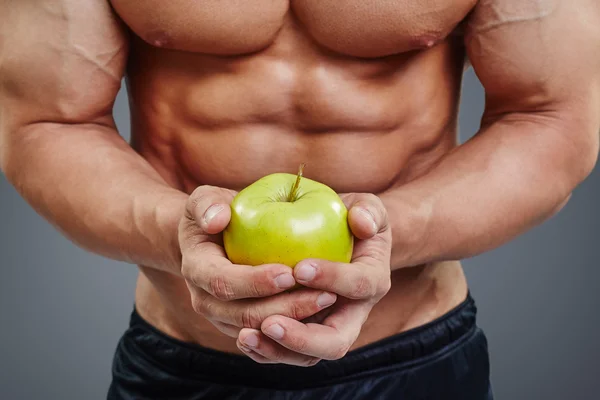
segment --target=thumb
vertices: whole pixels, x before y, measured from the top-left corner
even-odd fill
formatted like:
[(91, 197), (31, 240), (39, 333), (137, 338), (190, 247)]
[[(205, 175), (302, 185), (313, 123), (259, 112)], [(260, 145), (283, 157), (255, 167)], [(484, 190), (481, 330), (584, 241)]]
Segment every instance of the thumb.
[(200, 186), (193, 192), (188, 201), (186, 208), (186, 215), (195, 221), (196, 225), (200, 228), (200, 234), (210, 235), (217, 234), (224, 230), (230, 221), (231, 213), (230, 204), (236, 193), (230, 190), (212, 186)]
[(345, 197), (344, 201), (349, 209), (348, 218), (349, 225), (354, 235), (359, 239), (368, 239), (388, 229), (388, 219), (386, 210), (381, 200), (376, 195), (364, 193), (366, 194), (352, 194)]

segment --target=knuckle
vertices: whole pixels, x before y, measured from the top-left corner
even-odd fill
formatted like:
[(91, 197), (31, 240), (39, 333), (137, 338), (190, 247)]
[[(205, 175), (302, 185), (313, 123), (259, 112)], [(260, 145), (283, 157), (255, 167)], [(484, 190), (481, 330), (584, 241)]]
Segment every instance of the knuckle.
[[(311, 310), (307, 310), (307, 308), (314, 308), (309, 306), (303, 301), (289, 301), (286, 307), (287, 309), (287, 317), (297, 320), (303, 319)], [(309, 303), (311, 305), (316, 303), (314, 300)]]
[(298, 337), (293, 338), (291, 347), (297, 352), (299, 353), (303, 353), (303, 354), (307, 351), (308, 347), (308, 343), (306, 339), (300, 336)]
[(310, 360), (309, 358), (305, 364), (306, 367), (310, 367), (314, 366), (320, 362), (322, 360), (318, 358), (310, 358)]
[(215, 188), (207, 185), (203, 185), (196, 188), (189, 197), (188, 200), (186, 209), (188, 218), (195, 220), (195, 216), (203, 214), (205, 210), (197, 210), (201, 205), (206, 208), (213, 203), (213, 199), (214, 201), (216, 196)]
[(201, 315), (203, 315), (202, 303), (197, 297), (193, 297), (192, 300), (192, 307), (195, 313)]
[(219, 274), (214, 274), (216, 275), (211, 276), (208, 282), (208, 291), (216, 298), (223, 301), (229, 301), (235, 298), (235, 294), (233, 289), (231, 285), (225, 277)]
[(278, 363), (280, 363), (284, 361), (286, 357), (285, 356), (284, 352), (280, 349), (275, 347), (275, 348), (270, 351), (272, 352), (269, 352), (268, 357), (271, 361)]
[(379, 204), (380, 202), (380, 201), (379, 197), (372, 193), (365, 193), (363, 196), (363, 200), (369, 203), (374, 204)]
[(256, 329), (260, 328), (262, 321), (261, 315), (259, 311), (256, 307), (247, 307), (239, 314), (240, 316), (238, 322), (242, 327)]
[(201, 186), (197, 188), (196, 188), (189, 197), (188, 199), (187, 206), (188, 215), (193, 219), (194, 215), (194, 211), (201, 201), (206, 195), (205, 187)]
[(361, 273), (354, 283), (351, 290), (350, 295), (351, 298), (360, 299), (372, 297), (375, 295), (375, 286), (367, 275)]
[(233, 327), (229, 325), (222, 322), (216, 320), (208, 319), (209, 322), (222, 333), (229, 337), (236, 338), (238, 337), (239, 331)]
[(194, 264), (184, 257), (181, 267), (181, 273), (184, 279), (196, 287), (201, 287), (202, 282), (201, 281), (201, 275), (197, 273), (197, 269)]
[(387, 211), (380, 197), (376, 195), (371, 193), (367, 193), (363, 199), (362, 199), (365, 203), (373, 212), (377, 214), (383, 223), (385, 224), (387, 220)]
[(194, 190), (190, 196), (190, 202), (195, 203), (197, 203), (199, 199), (201, 199), (206, 196), (210, 189), (210, 186), (206, 185), (203, 185), (199, 186), (195, 189)]
[(380, 197), (374, 194), (369, 194), (369, 201), (375, 206), (378, 211), (382, 213), (382, 216), (385, 216), (385, 212), (386, 210), (384, 205), (383, 202)]
[(382, 203), (379, 197), (374, 194), (370, 193), (365, 193), (360, 196), (360, 197), (357, 202), (357, 204), (362, 206), (365, 207), (370, 210), (379, 211), (382, 206)]
[(192, 272), (191, 263), (188, 258), (184, 254), (182, 258), (181, 267), (181, 273), (184, 278), (185, 279), (193, 283), (193, 277)]
[(331, 291), (335, 292), (340, 282), (344, 282), (342, 280), (348, 276), (347, 269), (348, 268), (346, 264), (331, 262), (323, 262), (322, 267), (318, 272), (315, 281), (319, 281), (320, 287), (324, 290)]
[(205, 296), (194, 295), (192, 299), (192, 307), (194, 311), (195, 312), (200, 315), (206, 317), (210, 317), (211, 315), (211, 310), (210, 303), (207, 301), (207, 297)]
[(275, 285), (274, 281), (271, 277), (272, 273), (268, 271), (261, 270), (255, 267), (253, 267), (250, 278), (250, 281), (248, 287), (251, 297), (262, 297), (269, 294), (273, 292), (274, 285)]
[(258, 281), (253, 280), (248, 287), (249, 289), (249, 295), (252, 297), (261, 297), (263, 293), (262, 287)]
[(333, 350), (329, 359), (332, 360), (338, 360), (342, 358), (347, 354), (349, 350), (349, 346), (345, 344), (342, 344), (334, 348), (334, 350)]
[(382, 296), (388, 293), (388, 292), (391, 288), (391, 278), (389, 277), (384, 278), (386, 279), (381, 279), (378, 284), (377, 287), (377, 295)]

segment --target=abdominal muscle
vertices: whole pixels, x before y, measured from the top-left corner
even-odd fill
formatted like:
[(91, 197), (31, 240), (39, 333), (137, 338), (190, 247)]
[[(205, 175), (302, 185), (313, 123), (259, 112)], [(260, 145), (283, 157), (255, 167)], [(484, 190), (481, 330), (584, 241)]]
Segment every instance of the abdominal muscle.
[[(422, 176), (456, 145), (456, 121), (463, 56), (452, 43), (444, 42), (431, 49), (377, 59), (342, 58), (317, 53), (310, 46), (288, 40), (256, 54), (237, 57), (220, 57), (157, 49), (140, 42), (134, 42), (128, 75), (132, 128), (132, 146), (173, 186), (189, 194), (199, 185), (213, 185), (238, 190), (272, 172), (295, 172), (300, 163), (307, 163), (305, 175), (328, 185), (339, 193), (364, 192), (379, 194)], [(396, 269), (392, 274), (392, 289), (373, 309), (353, 349), (424, 324), (446, 313), (466, 298), (467, 286), (460, 262), (451, 261)], [(136, 294), (136, 307), (141, 316), (160, 330), (175, 338), (225, 352), (239, 353), (234, 340), (221, 333), (192, 309), (189, 292), (182, 278), (141, 265)]]
[[(392, 272), (392, 285), (390, 291), (372, 310), (351, 350), (425, 324), (445, 314), (465, 300), (467, 293), (467, 285), (460, 262), (443, 262), (402, 269)], [(136, 309), (143, 318), (162, 332), (179, 340), (230, 353), (242, 354), (235, 344), (235, 339), (222, 334), (209, 322), (194, 312), (191, 305), (189, 292), (184, 282), (179, 278), (155, 269), (140, 267), (141, 272), (138, 278), (136, 293)]]

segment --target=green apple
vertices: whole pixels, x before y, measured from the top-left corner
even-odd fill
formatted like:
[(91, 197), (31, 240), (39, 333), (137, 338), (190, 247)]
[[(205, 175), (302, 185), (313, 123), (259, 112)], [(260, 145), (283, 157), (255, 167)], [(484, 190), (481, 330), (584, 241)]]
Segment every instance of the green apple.
[(304, 164), (297, 175), (285, 173), (276, 173), (263, 177), (239, 192), (231, 204), (232, 218), (223, 233), (224, 246), (227, 256), (233, 263), (253, 266), (270, 263), (279, 263), (293, 267), (303, 259), (316, 258), (340, 262), (350, 262), (352, 254), (354, 238), (347, 221), (348, 211), (338, 194), (325, 184), (301, 176)]

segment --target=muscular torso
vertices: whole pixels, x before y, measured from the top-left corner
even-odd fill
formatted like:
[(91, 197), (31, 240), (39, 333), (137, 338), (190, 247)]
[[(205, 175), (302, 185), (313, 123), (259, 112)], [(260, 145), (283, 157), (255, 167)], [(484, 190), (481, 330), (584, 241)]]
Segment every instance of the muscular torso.
[[(424, 175), (442, 156), (456, 146), (457, 111), (464, 58), (459, 26), (473, 7), (475, 0), (416, 1), (304, 0), (203, 0), (146, 1), (112, 0), (113, 8), (132, 31), (132, 44), (127, 76), (132, 115), (132, 144), (171, 185), (189, 193), (202, 183), (238, 189), (271, 172), (294, 172), (300, 163), (307, 162), (306, 176), (324, 182), (339, 192), (363, 192), (380, 193)], [(466, 283), (459, 263), (447, 262), (401, 269), (394, 273), (392, 289), (372, 312), (355, 347), (430, 321), (458, 304), (466, 295)], [(142, 267), (135, 301), (141, 314), (159, 328), (176, 337), (221, 350), (237, 352), (234, 340), (224, 336), (192, 311), (185, 283), (169, 274)]]

